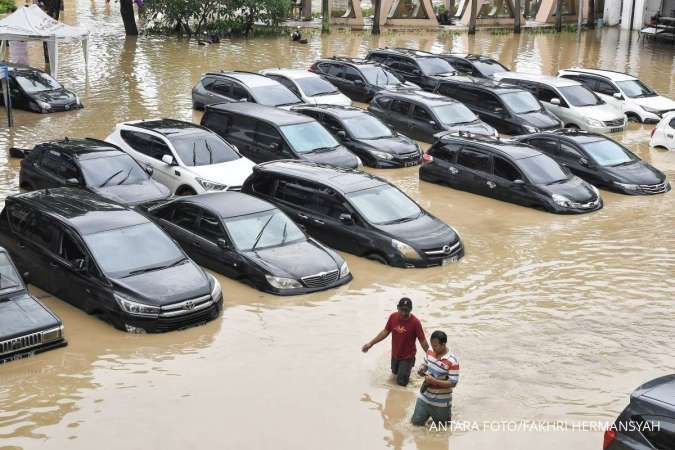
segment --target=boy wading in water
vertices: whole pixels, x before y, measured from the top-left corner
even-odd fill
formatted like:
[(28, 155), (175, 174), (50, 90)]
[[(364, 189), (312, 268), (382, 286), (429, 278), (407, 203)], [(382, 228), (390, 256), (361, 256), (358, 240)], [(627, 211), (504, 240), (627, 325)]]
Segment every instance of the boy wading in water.
[(432, 348), (427, 350), (424, 362), (417, 374), (426, 378), (420, 390), (411, 421), (414, 426), (424, 426), (430, 417), (435, 424), (441, 422), (446, 423), (451, 420), (452, 394), (453, 388), (457, 385), (459, 377), (459, 364), (457, 358), (448, 351), (447, 344), (447, 335), (441, 331), (434, 331), (430, 338)]

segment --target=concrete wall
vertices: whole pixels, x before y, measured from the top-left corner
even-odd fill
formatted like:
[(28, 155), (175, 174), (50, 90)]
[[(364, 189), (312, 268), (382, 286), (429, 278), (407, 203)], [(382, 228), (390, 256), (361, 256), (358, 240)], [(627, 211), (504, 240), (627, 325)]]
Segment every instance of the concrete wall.
[[(633, 29), (638, 30), (644, 27), (647, 22), (658, 12), (661, 4), (661, 0), (623, 0), (623, 9), (621, 15), (621, 28), (626, 29), (630, 28), (631, 14), (633, 6), (633, 1), (635, 4), (635, 11)], [(620, 1), (615, 0), (617, 4)]]
[(621, 0), (605, 0), (603, 21), (606, 26), (615, 26), (619, 24), (621, 17)]

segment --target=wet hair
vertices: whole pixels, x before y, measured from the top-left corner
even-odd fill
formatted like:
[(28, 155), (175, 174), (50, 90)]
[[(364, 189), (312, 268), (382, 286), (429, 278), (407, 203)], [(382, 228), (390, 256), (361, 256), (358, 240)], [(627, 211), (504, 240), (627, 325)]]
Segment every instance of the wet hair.
[(441, 344), (446, 344), (447, 342), (447, 336), (445, 332), (437, 330), (438, 331), (435, 331), (431, 334), (430, 341), (434, 340), (438, 340)]

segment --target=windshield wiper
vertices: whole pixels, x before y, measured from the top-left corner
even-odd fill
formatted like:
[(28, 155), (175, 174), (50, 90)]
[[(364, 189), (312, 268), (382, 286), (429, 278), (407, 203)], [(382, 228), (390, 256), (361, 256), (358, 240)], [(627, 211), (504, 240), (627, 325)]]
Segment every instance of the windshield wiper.
[(566, 178), (562, 179), (561, 179), (545, 184), (547, 185), (551, 185), (563, 183), (564, 182), (569, 180)]
[(193, 157), (192, 159), (193, 167), (196, 166), (196, 142), (197, 141), (193, 142), (193, 150), (192, 148)]
[(116, 172), (105, 180), (102, 184), (98, 186), (99, 188), (103, 187), (115, 177), (124, 171), (123, 170), (123, 169)]
[(182, 264), (187, 261), (187, 258), (183, 257), (172, 263), (164, 267), (165, 268), (169, 268), (177, 266)]
[(130, 167), (126, 175), (117, 185), (121, 185), (130, 177), (133, 167)]
[(633, 160), (627, 160), (629, 161), (624, 161), (617, 164), (612, 165), (609, 167), (617, 167), (626, 165), (630, 164), (634, 162)]
[(252, 246), (251, 250), (255, 250), (266, 228), (271, 221), (274, 217), (272, 214), (261, 229), (257, 236), (253, 246)]
[(321, 153), (331, 151), (338, 147), (339, 145), (340, 144), (330, 147), (319, 147), (309, 151), (305, 152), (306, 153)]
[(122, 277), (123, 278), (144, 273), (160, 270), (161, 270), (166, 268), (170, 266), (162, 265), (161, 266), (157, 266), (130, 271), (126, 276)]
[(213, 164), (213, 153), (207, 141), (205, 139), (204, 142), (206, 148), (209, 153), (209, 163), (210, 165)]
[(287, 235), (287, 221), (284, 225), (284, 227), (282, 233), (282, 240), (280, 245), (282, 245), (285, 243)]

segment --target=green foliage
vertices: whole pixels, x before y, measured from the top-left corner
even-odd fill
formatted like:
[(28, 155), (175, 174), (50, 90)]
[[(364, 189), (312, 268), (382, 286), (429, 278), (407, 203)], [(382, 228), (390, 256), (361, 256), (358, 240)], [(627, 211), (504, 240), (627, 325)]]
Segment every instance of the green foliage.
[(3, 14), (15, 11), (16, 10), (16, 6), (14, 0), (0, 0), (0, 14)]

